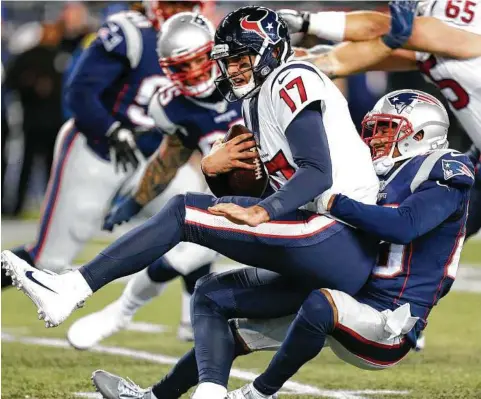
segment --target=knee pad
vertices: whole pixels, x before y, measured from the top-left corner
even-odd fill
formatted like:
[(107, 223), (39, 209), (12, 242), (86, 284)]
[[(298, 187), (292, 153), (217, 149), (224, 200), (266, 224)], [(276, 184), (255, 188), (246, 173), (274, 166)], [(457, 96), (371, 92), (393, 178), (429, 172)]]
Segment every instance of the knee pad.
[(299, 310), (296, 322), (303, 325), (306, 328), (314, 332), (325, 334), (329, 334), (334, 330), (335, 324), (334, 311), (333, 306), (327, 297), (326, 294), (319, 290), (316, 290), (311, 292)]

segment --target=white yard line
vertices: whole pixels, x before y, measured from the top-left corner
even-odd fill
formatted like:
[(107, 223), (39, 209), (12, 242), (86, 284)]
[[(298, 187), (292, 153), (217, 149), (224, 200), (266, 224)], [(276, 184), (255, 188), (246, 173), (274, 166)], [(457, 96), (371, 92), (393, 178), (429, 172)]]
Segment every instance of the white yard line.
[[(292, 381), (288, 381), (283, 388), (284, 393), (289, 394), (310, 395), (329, 398), (346, 399), (367, 399), (367, 395), (406, 395), (410, 391), (378, 390), (329, 390), (318, 388), (313, 386)], [(122, 347), (98, 345), (90, 350), (94, 352), (114, 355), (149, 361), (154, 363), (170, 365), (174, 365), (179, 359), (174, 357), (126, 348)], [(17, 342), (29, 345), (36, 345), (69, 349), (73, 350), (66, 340), (40, 337), (25, 337), (2, 333), (2, 341), (7, 342)], [(235, 369), (231, 369), (231, 376), (238, 379), (246, 381), (253, 381), (258, 375), (245, 370)], [(79, 397), (96, 398), (100, 396), (87, 396), (93, 393), (78, 393)]]

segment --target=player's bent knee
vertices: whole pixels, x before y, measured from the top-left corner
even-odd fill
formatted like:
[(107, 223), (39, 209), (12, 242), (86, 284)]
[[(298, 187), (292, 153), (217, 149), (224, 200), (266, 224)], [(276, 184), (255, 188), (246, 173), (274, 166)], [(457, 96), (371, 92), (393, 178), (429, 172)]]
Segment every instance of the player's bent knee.
[(307, 299), (304, 302), (298, 313), (298, 322), (302, 322), (306, 328), (308, 328), (313, 331), (322, 334), (329, 334), (334, 330), (336, 321), (335, 318), (335, 311), (332, 303), (325, 292), (320, 290), (316, 290), (311, 292)]
[(231, 313), (235, 310), (235, 302), (232, 288), (227, 287), (220, 282), (218, 274), (210, 273), (197, 280), (197, 281), (194, 293), (192, 297), (193, 313), (202, 308), (209, 308), (221, 314), (227, 318), (230, 318)]

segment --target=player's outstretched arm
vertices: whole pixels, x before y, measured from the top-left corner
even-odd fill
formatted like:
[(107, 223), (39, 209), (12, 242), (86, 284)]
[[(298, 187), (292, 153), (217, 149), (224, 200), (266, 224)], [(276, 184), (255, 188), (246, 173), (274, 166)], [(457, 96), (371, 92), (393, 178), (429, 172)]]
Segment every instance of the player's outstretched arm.
[(115, 201), (115, 205), (109, 211), (105, 217), (102, 229), (112, 231), (115, 225), (119, 225), (130, 220), (134, 216), (149, 202), (162, 192), (168, 185), (174, 177), (178, 169), (187, 162), (191, 155), (193, 150), (185, 148), (177, 136), (166, 136), (155, 154), (153, 154), (148, 163), (141, 181), (135, 193), (120, 197)]
[(466, 31), (449, 25), (438, 19), (431, 17), (418, 17), (415, 21), (412, 34), (403, 48), (419, 51), (426, 52), (441, 56), (460, 59), (472, 58), (481, 56), (481, 35)]
[(320, 38), (337, 42), (346, 41), (364, 41), (373, 39), (381, 36), (389, 32), (390, 26), (390, 19), (388, 15), (379, 12), (369, 11), (356, 11), (352, 12), (328, 11), (313, 13), (285, 9), (278, 12), (287, 23), (290, 33), (306, 33), (318, 36)]
[(323, 54), (311, 61), (330, 77), (345, 76), (366, 70), (388, 57), (394, 49), (400, 48), (409, 38), (411, 34), (413, 25), (416, 3), (412, 1), (398, 2), (390, 2), (391, 20), (391, 27), (389, 33), (379, 38), (363, 42), (351, 42), (342, 44), (329, 53)]
[(143, 177), (134, 196), (135, 201), (142, 206), (144, 206), (165, 190), (165, 189), (175, 176), (179, 168), (187, 162), (192, 154), (193, 150), (185, 147), (177, 135), (166, 135), (163, 140), (159, 148), (156, 152), (150, 159), (145, 170)]
[[(473, 166), (466, 155), (449, 151), (442, 155), (432, 167), (427, 180), (414, 186), (416, 178), (411, 184), (412, 194), (396, 208), (373, 205), (367, 205), (353, 200), (343, 195), (336, 195), (331, 202), (329, 209), (332, 215), (362, 230), (375, 235), (385, 241), (397, 244), (406, 244), (432, 230), (450, 217), (463, 217), (468, 203), (469, 192), (474, 182)], [(436, 152), (431, 157), (439, 156)]]

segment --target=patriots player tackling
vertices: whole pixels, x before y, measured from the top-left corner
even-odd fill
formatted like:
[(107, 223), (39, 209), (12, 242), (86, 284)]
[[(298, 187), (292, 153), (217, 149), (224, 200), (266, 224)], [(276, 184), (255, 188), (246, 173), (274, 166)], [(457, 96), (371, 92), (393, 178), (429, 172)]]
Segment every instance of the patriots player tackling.
[(373, 162), (382, 182), (377, 206), (362, 204), (340, 194), (331, 196), (328, 207), (334, 216), (381, 239), (377, 264), (367, 284), (353, 297), (337, 290), (325, 289), (311, 293), (290, 325), (292, 319), (279, 319), (266, 323), (241, 320), (237, 322), (238, 334), (243, 344), (252, 350), (273, 349), (283, 341), (267, 370), (252, 383), (229, 394), (231, 399), (270, 399), (303, 364), (316, 356), (323, 347), (330, 347), (339, 358), (360, 368), (371, 370), (388, 368), (398, 363), (414, 347), (432, 309), (449, 291), (454, 281), (465, 236), (470, 188), (474, 181), (473, 166), (466, 155), (446, 148), (449, 119), (443, 105), (432, 96), (418, 91), (401, 90), (382, 97), (363, 121), (363, 136), (372, 148)]

